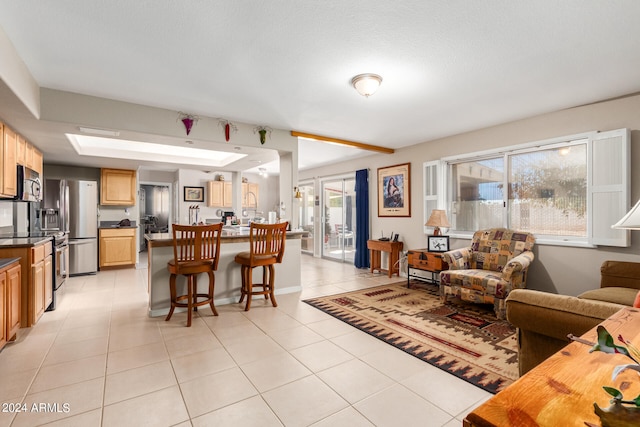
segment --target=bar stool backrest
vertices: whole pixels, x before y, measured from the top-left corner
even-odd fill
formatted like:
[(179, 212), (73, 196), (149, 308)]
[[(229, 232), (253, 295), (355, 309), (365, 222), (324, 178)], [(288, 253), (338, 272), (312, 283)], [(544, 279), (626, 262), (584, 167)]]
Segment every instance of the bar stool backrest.
[(264, 257), (275, 256), (277, 263), (281, 263), (284, 254), (286, 233), (288, 222), (273, 224), (266, 224), (252, 223), (250, 227), (250, 251), (251, 263), (253, 264), (255, 257)]
[(221, 232), (223, 225), (222, 223), (207, 225), (184, 225), (172, 224), (173, 238), (174, 259), (177, 263), (188, 262), (213, 261), (213, 270), (217, 270), (219, 258)]

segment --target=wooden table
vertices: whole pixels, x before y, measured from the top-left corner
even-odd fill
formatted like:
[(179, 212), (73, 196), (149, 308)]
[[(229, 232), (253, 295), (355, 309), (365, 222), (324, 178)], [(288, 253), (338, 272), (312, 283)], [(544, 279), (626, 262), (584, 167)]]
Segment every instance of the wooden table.
[[(408, 259), (407, 268), (407, 284), (409, 287), (410, 279), (413, 277), (421, 280), (425, 280), (433, 284), (439, 284), (438, 276), (441, 271), (448, 269), (448, 264), (442, 259), (442, 253), (433, 252), (429, 252), (428, 249), (416, 249), (414, 250), (409, 250), (407, 258)], [(411, 269), (426, 271), (431, 273), (431, 279), (430, 281), (421, 276), (411, 275)]]
[[(598, 352), (589, 353), (590, 346), (576, 342), (572, 343), (526, 374), (513, 384), (502, 391), (467, 415), (462, 426), (471, 427), (500, 426), (585, 426), (585, 422), (600, 426), (600, 420), (594, 412), (594, 402), (604, 409), (609, 406), (610, 396), (601, 387), (608, 386), (621, 390), (625, 399), (633, 399), (640, 394), (640, 379), (636, 371), (628, 370), (622, 373), (612, 382), (612, 372), (615, 366), (632, 363), (630, 359), (622, 355), (615, 355)], [(601, 323), (617, 341), (618, 334), (632, 342), (636, 347), (640, 347), (640, 310), (629, 307), (621, 310)], [(591, 342), (597, 342), (596, 327), (580, 337)]]
[[(370, 251), (371, 265), (371, 272), (378, 270), (381, 272), (388, 272), (388, 276), (391, 277), (394, 273), (400, 276), (400, 270), (398, 261), (400, 252), (403, 247), (403, 242), (372, 240), (367, 240), (367, 246)], [(381, 252), (389, 252), (389, 269), (381, 269)]]

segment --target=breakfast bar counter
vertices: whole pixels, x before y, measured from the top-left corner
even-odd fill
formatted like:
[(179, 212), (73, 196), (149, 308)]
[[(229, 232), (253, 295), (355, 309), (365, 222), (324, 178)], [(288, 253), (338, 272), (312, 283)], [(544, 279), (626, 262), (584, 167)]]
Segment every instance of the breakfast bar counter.
[[(147, 242), (148, 252), (148, 283), (149, 303), (148, 312), (150, 317), (154, 317), (166, 315), (170, 309), (169, 273), (167, 269), (167, 263), (173, 259), (173, 237), (171, 233), (153, 233), (144, 235)], [(220, 257), (215, 275), (215, 284), (214, 297), (216, 305), (221, 305), (238, 302), (240, 295), (241, 279), (240, 266), (233, 261), (237, 253), (249, 250), (249, 240), (248, 227), (224, 228), (221, 237)], [(275, 295), (297, 292), (301, 290), (301, 271), (300, 267), (301, 247), (301, 237), (308, 233), (292, 231), (287, 233), (285, 245), (285, 251), (282, 263), (275, 266)], [(198, 279), (198, 288), (205, 293), (208, 286), (208, 277), (203, 274)], [(186, 288), (186, 281), (184, 276), (177, 276), (178, 294)], [(258, 278), (263, 275), (257, 271), (254, 277)]]

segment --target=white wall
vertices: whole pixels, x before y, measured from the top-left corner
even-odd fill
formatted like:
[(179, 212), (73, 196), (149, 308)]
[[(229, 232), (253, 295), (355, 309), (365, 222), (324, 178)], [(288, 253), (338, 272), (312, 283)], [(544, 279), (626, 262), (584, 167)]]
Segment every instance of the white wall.
[[(620, 99), (555, 112), (419, 144), (401, 149), (390, 155), (374, 155), (321, 168), (299, 172), (300, 181), (317, 177), (337, 175), (365, 168), (370, 168), (369, 188), (372, 236), (379, 236), (382, 229), (387, 233), (392, 229), (399, 234), (407, 249), (426, 247), (426, 236), (423, 232), (423, 181), (422, 166), (423, 162), (459, 154), (484, 150), (595, 130), (604, 131), (622, 128), (631, 128), (631, 179), (632, 183), (631, 196), (633, 203), (640, 198), (640, 169), (632, 166), (640, 163), (640, 94)], [(536, 245), (534, 252), (537, 257), (530, 270), (527, 287), (545, 291), (574, 295), (599, 286), (600, 275), (599, 269), (602, 262), (608, 259), (640, 262), (640, 231), (632, 231), (632, 247), (626, 248), (602, 247), (591, 249), (543, 245)], [(411, 162), (411, 218), (378, 218), (377, 213), (377, 168), (403, 163)], [(450, 243), (453, 248), (465, 246), (470, 241), (455, 239)]]

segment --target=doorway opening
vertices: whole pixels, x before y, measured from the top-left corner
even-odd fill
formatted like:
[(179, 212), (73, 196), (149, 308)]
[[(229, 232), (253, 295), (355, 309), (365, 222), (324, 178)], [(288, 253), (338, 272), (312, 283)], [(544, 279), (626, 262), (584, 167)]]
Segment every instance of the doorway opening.
[(323, 238), (322, 249), (322, 257), (338, 261), (353, 263), (355, 258), (356, 236), (355, 177), (349, 177), (327, 180), (322, 182), (322, 194), (323, 198), (322, 209), (322, 234)]
[(157, 183), (140, 184), (139, 193), (140, 235), (140, 252), (146, 250), (146, 241), (143, 235), (154, 233), (168, 233), (171, 219), (171, 193), (169, 184)]

